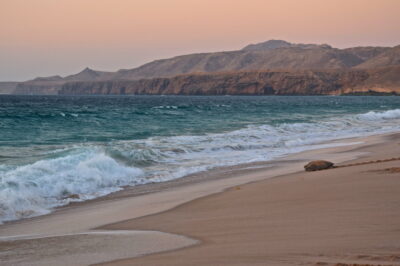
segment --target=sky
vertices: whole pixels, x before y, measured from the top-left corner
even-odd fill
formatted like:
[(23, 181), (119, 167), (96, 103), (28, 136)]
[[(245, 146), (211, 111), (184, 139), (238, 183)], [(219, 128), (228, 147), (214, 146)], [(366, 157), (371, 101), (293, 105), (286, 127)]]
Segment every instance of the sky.
[(394, 46), (400, 44), (400, 0), (156, 0), (0, 0), (0, 81), (21, 81), (31, 79), (38, 76), (67, 75), (76, 73), (87, 67), (98, 70), (111, 71), (136, 67), (153, 60), (191, 53), (237, 50), (251, 43), (262, 42), (271, 39), (281, 39), (296, 43), (326, 43), (339, 48), (355, 46)]

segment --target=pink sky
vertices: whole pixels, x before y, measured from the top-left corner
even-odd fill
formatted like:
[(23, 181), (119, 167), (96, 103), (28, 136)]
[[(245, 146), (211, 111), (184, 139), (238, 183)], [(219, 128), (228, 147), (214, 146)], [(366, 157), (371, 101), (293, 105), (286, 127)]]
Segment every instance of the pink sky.
[(114, 71), (123, 68), (132, 68), (155, 59), (165, 58), (188, 53), (239, 49), (248, 44), (274, 39), (283, 39), (291, 42), (312, 43), (327, 43), (340, 48), (344, 47), (373, 45), (392, 46), (400, 44), (400, 0), (244, 0), (90, 0), (0, 0), (0, 80), (26, 80), (37, 76), (66, 75), (75, 73), (87, 66), (94, 69)]

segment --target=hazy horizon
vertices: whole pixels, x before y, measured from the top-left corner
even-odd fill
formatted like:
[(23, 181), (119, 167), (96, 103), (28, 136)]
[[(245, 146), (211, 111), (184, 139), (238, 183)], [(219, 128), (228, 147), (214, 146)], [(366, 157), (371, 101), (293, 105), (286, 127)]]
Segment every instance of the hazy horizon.
[(322, 1), (314, 0), (295, 1), (291, 0), (278, 1), (252, 0), (235, 2), (223, 0), (217, 2), (209, 0), (132, 1), (124, 0), (61, 0), (57, 1), (47, 0), (26, 1), (18, 0), (0, 0), (0, 81), (24, 81), (38, 76), (67, 75), (74, 74), (87, 67), (98, 70), (111, 71), (126, 68), (133, 68), (154, 60), (191, 53), (237, 50), (251, 43), (256, 43), (274, 39), (280, 39), (295, 43), (326, 43), (338, 48), (357, 46), (395, 46), (400, 44), (400, 17), (397, 13), (400, 9), (400, 1), (392, 0), (369, 1), (357, 0)]

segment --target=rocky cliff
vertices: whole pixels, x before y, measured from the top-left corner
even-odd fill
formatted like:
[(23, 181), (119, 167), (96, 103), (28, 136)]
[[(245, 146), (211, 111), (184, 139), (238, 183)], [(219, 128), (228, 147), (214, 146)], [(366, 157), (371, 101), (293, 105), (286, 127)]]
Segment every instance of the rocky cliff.
[(24, 82), (18, 83), (15, 88), (13, 92), (15, 94), (27, 94), (25, 95), (34, 94), (36, 95), (41, 94), (58, 94), (58, 92), (61, 88), (63, 84), (67, 82), (76, 81), (98, 81), (103, 80), (112, 79), (114, 74), (113, 72), (108, 72), (98, 71), (86, 68), (80, 72), (76, 74), (67, 76), (64, 78), (60, 76), (40, 77)]
[(282, 71), (254, 71), (219, 73), (208, 73), (181, 75), (170, 78), (159, 78), (135, 80), (117, 80), (90, 82), (69, 82), (63, 85), (60, 94), (74, 95), (93, 94), (143, 94), (166, 95), (332, 95), (366, 93), (400, 93), (400, 67), (391, 67), (377, 70), (353, 70), (349, 71), (341, 70), (317, 71), (306, 70), (296, 71), (290, 70)]
[[(193, 54), (180, 56), (151, 62), (137, 68), (112, 72), (95, 71), (87, 68), (77, 74), (64, 77), (56, 76), (36, 79), (18, 84), (15, 93), (24, 94), (91, 93), (109, 93), (118, 94), (129, 93), (154, 94), (156, 90), (160, 93), (175, 94), (182, 93), (221, 94), (223, 90), (230, 94), (249, 94), (252, 89), (256, 94), (263, 94), (263, 85), (273, 87), (275, 92), (279, 94), (281, 89), (284, 93), (316, 94), (329, 92), (333, 93), (338, 88), (351, 90), (355, 88), (354, 82), (361, 82), (357, 85), (364, 84), (360, 76), (367, 76), (375, 70), (375, 83), (372, 85), (372, 77), (368, 79), (365, 88), (384, 89), (395, 86), (389, 81), (385, 81), (382, 77), (394, 78), (393, 70), (389, 70), (392, 76), (388, 76), (381, 68), (400, 66), (400, 46), (394, 47), (356, 47), (344, 49), (337, 49), (325, 44), (321, 45), (313, 44), (295, 44), (279, 40), (271, 40), (263, 43), (249, 45), (240, 50), (225, 52)], [(253, 89), (242, 84), (243, 78), (254, 85)], [(177, 88), (166, 87), (166, 83), (172, 84)], [(345, 79), (351, 83), (345, 83), (340, 79)], [(260, 77), (253, 73), (262, 73)], [(268, 85), (270, 81), (276, 85)], [(278, 85), (285, 87), (278, 89)]]

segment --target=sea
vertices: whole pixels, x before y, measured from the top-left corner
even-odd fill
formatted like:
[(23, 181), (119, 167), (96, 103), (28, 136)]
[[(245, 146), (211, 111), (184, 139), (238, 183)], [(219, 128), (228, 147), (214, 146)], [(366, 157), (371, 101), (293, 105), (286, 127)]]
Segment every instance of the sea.
[(219, 167), (272, 160), (292, 153), (334, 145), (330, 140), (400, 131), (400, 97), (396, 96), (22, 96), (0, 95), (0, 223), (50, 213), (57, 207), (76, 201), (83, 201), (103, 196), (130, 186), (167, 181)]

